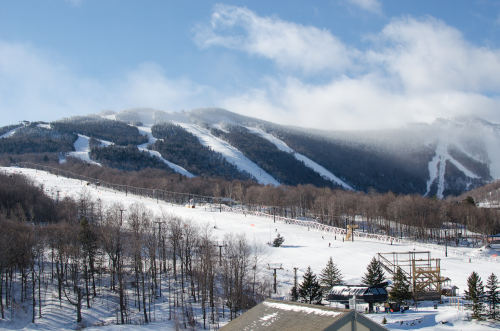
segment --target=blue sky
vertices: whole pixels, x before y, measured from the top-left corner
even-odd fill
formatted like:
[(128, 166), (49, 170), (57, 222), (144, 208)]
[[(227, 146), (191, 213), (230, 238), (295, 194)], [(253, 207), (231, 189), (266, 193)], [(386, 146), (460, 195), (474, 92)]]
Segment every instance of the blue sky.
[(4, 125), (22, 120), (52, 120), (71, 115), (93, 113), (106, 109), (118, 110), (135, 107), (148, 107), (171, 111), (203, 107), (221, 107), (244, 114), (282, 123), (329, 129), (368, 129), (400, 126), (410, 122), (430, 122), (437, 118), (470, 115), (481, 116), (493, 121), (500, 121), (500, 1), (477, 0), (405, 1), (357, 0), (301, 1), (236, 1), (224, 2), (202, 1), (62, 0), (2, 0), (0, 7), (0, 124)]

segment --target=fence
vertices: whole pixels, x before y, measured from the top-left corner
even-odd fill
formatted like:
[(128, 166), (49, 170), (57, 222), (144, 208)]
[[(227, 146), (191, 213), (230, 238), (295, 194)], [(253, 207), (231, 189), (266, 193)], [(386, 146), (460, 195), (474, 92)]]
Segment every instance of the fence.
[[(274, 221), (306, 227), (310, 230), (327, 233), (335, 235), (346, 235), (346, 229), (329, 225), (313, 220), (301, 220), (294, 218), (263, 212), (262, 210), (279, 210), (279, 208), (271, 206), (244, 205), (229, 198), (205, 196), (201, 195), (180, 192), (176, 192), (160, 189), (143, 188), (127, 185), (111, 183), (103, 180), (82, 175), (67, 170), (29, 162), (20, 162), (15, 165), (19, 167), (30, 168), (45, 171), (56, 175), (80, 180), (114, 190), (124, 192), (126, 195), (131, 194), (146, 197), (171, 203), (185, 205), (195, 200), (197, 204), (204, 204), (217, 205), (220, 211), (227, 211), (237, 213), (244, 213), (273, 219)], [(388, 235), (358, 231), (353, 231), (354, 238), (369, 240), (373, 240), (390, 243), (404, 243), (402, 239)], [(315, 217), (317, 215), (307, 214), (311, 217)], [(335, 216), (327, 215), (330, 218)], [(322, 219), (325, 215), (320, 215)]]

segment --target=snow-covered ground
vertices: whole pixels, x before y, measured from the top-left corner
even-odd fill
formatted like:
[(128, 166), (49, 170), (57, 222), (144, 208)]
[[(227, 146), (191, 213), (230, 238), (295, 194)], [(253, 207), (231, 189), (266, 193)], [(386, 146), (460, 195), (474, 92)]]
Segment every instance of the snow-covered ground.
[[(369, 261), (377, 252), (431, 251), (432, 257), (441, 258), (442, 275), (451, 278), (453, 284), (459, 287), (459, 292), (463, 295), (468, 275), (475, 270), (485, 282), (490, 272), (500, 273), (500, 258), (493, 256), (496, 252), (465, 248), (448, 249), (448, 257), (444, 257), (444, 247), (436, 245), (421, 245), (409, 242), (393, 244), (369, 240), (343, 241), (341, 236), (314, 231), (297, 225), (274, 222), (271, 218), (227, 212), (219, 213), (218, 209), (199, 206), (193, 209), (156, 200), (115, 191), (101, 187), (97, 187), (78, 180), (60, 177), (38, 170), (11, 167), (0, 169), (0, 171), (25, 174), (38, 185), (43, 185), (48, 194), (55, 197), (58, 190), (61, 197), (68, 196), (78, 199), (82, 194), (95, 199), (99, 199), (106, 205), (118, 203), (125, 207), (137, 202), (142, 203), (158, 217), (167, 214), (179, 216), (197, 225), (212, 228), (213, 234), (221, 240), (227, 233), (244, 234), (250, 243), (262, 246), (261, 265), (265, 266), (269, 263), (281, 263), (284, 270), (278, 270), (278, 298), (287, 296), (293, 284), (293, 267), (298, 267), (299, 278), (309, 265), (315, 273), (319, 273), (331, 255), (342, 272), (347, 283), (359, 283)], [(473, 330), (494, 330), (498, 325), (490, 326), (483, 324), (479, 325), (462, 321), (463, 315), (456, 315), (456, 308), (440, 308), (436, 311), (428, 307), (415, 312), (387, 316), (390, 329), (451, 330), (466, 328)], [(270, 247), (265, 244), (275, 237), (278, 232), (285, 238), (284, 246), (277, 248)], [(416, 319), (421, 317), (424, 322), (406, 326), (399, 323), (400, 320)], [(264, 276), (272, 280), (272, 271), (264, 270)], [(383, 314), (369, 315), (381, 322)], [(446, 324), (437, 324), (441, 318), (451, 321)], [(67, 316), (61, 312), (60, 320)], [(27, 325), (28, 328), (37, 328), (32, 325)]]
[(17, 128), (15, 128), (11, 130), (0, 136), (0, 139), (7, 138), (8, 138), (14, 135), (19, 128), (18, 126)]
[[(69, 156), (77, 158), (85, 162), (96, 165), (101, 166), (101, 164), (90, 159), (90, 149), (89, 142), (90, 138), (89, 137), (84, 135), (78, 134), (78, 137), (74, 144), (75, 151), (73, 152), (69, 152), (68, 155)], [(111, 144), (112, 143), (106, 141), (105, 143), (107, 143)]]
[(173, 122), (180, 126), (198, 138), (201, 144), (210, 148), (216, 152), (221, 153), (226, 160), (237, 167), (237, 168), (250, 174), (261, 184), (279, 185), (278, 181), (252, 161), (242, 154), (243, 153), (227, 142), (211, 134), (210, 131), (197, 125), (178, 122)]
[(305, 156), (297, 152), (291, 148), (283, 141), (273, 135), (266, 132), (259, 128), (247, 127), (248, 130), (258, 135), (272, 143), (280, 150), (293, 155), (297, 160), (301, 161), (308, 167), (320, 175), (328, 180), (349, 190), (353, 190), (353, 188), (348, 184), (328, 170), (319, 164)]
[(51, 125), (47, 123), (41, 123), (37, 125), (38, 127), (50, 130), (51, 129), (52, 129)]
[(429, 174), (429, 178), (427, 182), (427, 187), (425, 195), (428, 195), (430, 192), (432, 184), (437, 180), (437, 191), (436, 196), (441, 199), (445, 196), (443, 194), (445, 189), (445, 180), (446, 162), (450, 162), (455, 166), (466, 176), (473, 179), (480, 178), (478, 176), (464, 166), (458, 161), (451, 156), (448, 151), (448, 144), (441, 140), (437, 144), (435, 155), (431, 160), (428, 165)]
[(174, 163), (169, 161), (162, 157), (162, 156), (159, 152), (148, 149), (148, 146), (154, 144), (157, 140), (157, 138), (153, 137), (151, 127), (140, 126), (142, 127), (137, 127), (140, 133), (148, 137), (148, 142), (137, 146), (139, 150), (149, 153), (150, 155), (159, 159), (168, 166), (176, 172), (190, 178), (195, 177), (194, 175), (184, 168)]

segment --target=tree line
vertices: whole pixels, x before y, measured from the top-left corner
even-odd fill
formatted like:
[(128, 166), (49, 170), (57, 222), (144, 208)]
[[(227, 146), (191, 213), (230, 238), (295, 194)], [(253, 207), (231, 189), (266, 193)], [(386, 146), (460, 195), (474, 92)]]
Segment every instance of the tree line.
[(452, 245), (461, 236), (465, 237), (470, 231), (484, 235), (500, 233), (499, 210), (488, 208), (477, 208), (474, 198), (450, 198), (443, 200), (415, 195), (397, 195), (392, 193), (364, 192), (356, 192), (337, 189), (315, 187), (311, 185), (282, 186), (261, 185), (249, 180), (245, 181), (203, 177), (187, 178), (178, 174), (168, 174), (162, 171), (153, 169), (145, 169), (135, 172), (126, 172), (86, 164), (76, 161), (69, 161), (64, 165), (54, 164), (52, 165), (79, 174), (117, 184), (154, 189), (159, 189), (188, 194), (227, 198), (243, 204), (252, 209), (266, 209), (269, 213), (289, 217), (308, 217), (325, 224), (342, 227), (362, 217), (358, 230), (368, 232), (415, 239), (421, 241), (444, 242), (449, 240)]

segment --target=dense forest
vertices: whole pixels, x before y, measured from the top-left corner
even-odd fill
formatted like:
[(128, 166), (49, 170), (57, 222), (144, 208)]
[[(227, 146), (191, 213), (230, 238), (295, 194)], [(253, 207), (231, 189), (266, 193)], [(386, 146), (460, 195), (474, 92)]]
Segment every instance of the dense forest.
[(75, 117), (51, 123), (51, 126), (57, 131), (72, 134), (76, 132), (87, 136), (109, 141), (113, 142), (118, 145), (139, 145), (147, 142), (148, 138), (140, 133), (137, 127), (131, 126), (124, 122), (110, 120), (99, 117), (85, 116), (87, 117)]
[(335, 186), (332, 182), (327, 180), (311, 169), (305, 166), (303, 162), (296, 159), (292, 154), (281, 151), (269, 141), (259, 136), (252, 133), (247, 129), (241, 126), (229, 126), (227, 132), (216, 129), (211, 130), (212, 134), (222, 138), (237, 148), (247, 157), (258, 165), (281, 183), (288, 185), (311, 184), (319, 187), (326, 186)]
[(427, 171), (427, 162), (432, 158), (433, 150), (414, 152), (421, 154), (411, 160), (421, 160), (422, 164), (418, 167), (405, 160), (396, 158), (392, 155), (381, 150), (374, 150), (373, 146), (327, 138), (317, 135), (304, 133), (298, 134), (292, 131), (274, 129), (272, 133), (284, 141), (296, 151), (310, 158), (336, 174), (342, 174), (342, 179), (356, 188), (377, 188), (378, 191), (385, 192), (391, 191), (397, 193), (425, 192), (425, 179), (429, 176), (421, 171)]
[(229, 179), (241, 179), (243, 180), (250, 179), (250, 175), (242, 172), (232, 164), (226, 161), (222, 155), (202, 145), (199, 141), (197, 137), (177, 125), (169, 123), (165, 123), (156, 125), (152, 127), (152, 135), (158, 139), (152, 148), (160, 153), (164, 158), (186, 169), (192, 173), (204, 177), (214, 176)]
[(92, 146), (90, 154), (91, 159), (96, 161), (108, 167), (114, 168), (127, 171), (136, 171), (147, 168), (151, 168), (162, 169), (169, 173), (172, 173), (172, 169), (158, 158), (153, 156), (145, 151), (141, 151), (135, 146), (130, 145), (128, 146), (123, 146), (112, 145), (108, 146)]
[(11, 154), (40, 153), (45, 153), (66, 152), (74, 150), (73, 142), (78, 138), (74, 133), (62, 133), (38, 126), (38, 123), (32, 123), (26, 126), (19, 127), (12, 136), (8, 138), (0, 139), (0, 153)]

